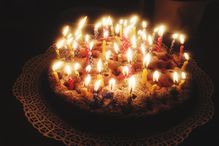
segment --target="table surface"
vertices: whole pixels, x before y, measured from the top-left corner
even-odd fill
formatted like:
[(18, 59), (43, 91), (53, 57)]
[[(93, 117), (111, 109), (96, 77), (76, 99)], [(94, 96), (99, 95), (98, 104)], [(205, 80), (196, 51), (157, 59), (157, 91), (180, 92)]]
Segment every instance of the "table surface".
[[(4, 13), (3, 20), (0, 24), (1, 35), (3, 39), (1, 49), (2, 68), (1, 93), (4, 92), (1, 96), (1, 105), (2, 111), (0, 141), (0, 145), (9, 146), (33, 146), (37, 145), (50, 146), (62, 146), (63, 144), (55, 140), (44, 137), (35, 129), (32, 126), (26, 119), (20, 103), (12, 94), (12, 87), (14, 82), (20, 73), (23, 65), (28, 59), (36, 55), (44, 52), (53, 42), (57, 38), (60, 26), (62, 25), (60, 20), (60, 14), (65, 10), (72, 6), (59, 1), (51, 6), (52, 2), (36, 1), (35, 2), (23, 1), (22, 2), (14, 0), (7, 3), (7, 9), (1, 9), (3, 15)], [(215, 91), (213, 97), (212, 97), (215, 104), (215, 116), (210, 122), (203, 126), (195, 129), (187, 139), (180, 145), (184, 146), (197, 145), (214, 145), (219, 144), (218, 138), (219, 132), (219, 126), (216, 124), (219, 122), (218, 113), (219, 101), (217, 97), (219, 92), (219, 69), (217, 65), (219, 49), (218, 45), (219, 23), (217, 20), (219, 12), (219, 2), (215, 2), (207, 6), (201, 22), (198, 28), (198, 32), (187, 39), (191, 40), (188, 45), (188, 49), (192, 52), (192, 55), (198, 63), (201, 68), (209, 74), (213, 81), (215, 86)], [(71, 3), (73, 7), (76, 4)], [(133, 10), (135, 9), (129, 8), (129, 9)], [(76, 17), (79, 14), (75, 14)]]

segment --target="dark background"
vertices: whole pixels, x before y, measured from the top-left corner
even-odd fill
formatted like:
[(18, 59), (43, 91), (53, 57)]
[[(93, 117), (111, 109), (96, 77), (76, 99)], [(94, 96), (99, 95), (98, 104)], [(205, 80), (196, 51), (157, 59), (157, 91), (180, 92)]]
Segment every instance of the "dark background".
[[(23, 65), (28, 59), (36, 55), (44, 52), (54, 41), (57, 37), (60, 31), (60, 27), (64, 24), (65, 20), (71, 16), (72, 22), (83, 14), (87, 14), (91, 19), (103, 12), (108, 12), (116, 15), (121, 14), (123, 15), (138, 12), (142, 9), (143, 0), (138, 1), (98, 0), (62, 0), (57, 1), (49, 0), (45, 1), (41, 0), (27, 1), (29, 0), (11, 0), (0, 3), (0, 28), (1, 42), (0, 46), (1, 54), (1, 79), (0, 84), (1, 90), (0, 105), (2, 114), (0, 120), (1, 124), (0, 135), (0, 145), (5, 146), (35, 146), (39, 145), (44, 146), (58, 146), (63, 144), (56, 141), (42, 136), (26, 119), (21, 105), (18, 101), (12, 94), (12, 87), (14, 82), (20, 73)], [(215, 91), (213, 97), (215, 105), (215, 116), (209, 123), (201, 127), (195, 129), (187, 139), (183, 142), (182, 146), (199, 145), (219, 145), (218, 118), (218, 110), (219, 104), (218, 95), (219, 63), (218, 59), (219, 45), (218, 37), (219, 31), (219, 2), (212, 1), (206, 6), (205, 11), (199, 26), (196, 27), (198, 31), (188, 38), (190, 41), (187, 45), (192, 53), (193, 58), (195, 58), (201, 68), (209, 74), (213, 81), (215, 86)], [(153, 0), (145, 1), (144, 10), (142, 15), (151, 22), (153, 22), (154, 14), (153, 8), (154, 4)]]

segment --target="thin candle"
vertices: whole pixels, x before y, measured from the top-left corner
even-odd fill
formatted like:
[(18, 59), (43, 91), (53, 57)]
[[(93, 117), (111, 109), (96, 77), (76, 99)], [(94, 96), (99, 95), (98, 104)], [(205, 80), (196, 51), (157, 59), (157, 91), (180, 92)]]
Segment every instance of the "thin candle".
[(134, 75), (132, 76), (128, 79), (128, 89), (130, 94), (132, 94), (133, 91), (136, 85), (136, 81)]
[(173, 40), (172, 40), (170, 48), (170, 52), (172, 52), (175, 42), (175, 41), (178, 37), (180, 35), (178, 33), (174, 33), (172, 36)]
[(109, 81), (109, 86), (111, 91), (114, 89), (116, 81), (114, 78), (111, 78)]
[(181, 44), (179, 52), (179, 65), (181, 62), (182, 56), (184, 52), (184, 48), (185, 36), (181, 34), (179, 37), (179, 39)]

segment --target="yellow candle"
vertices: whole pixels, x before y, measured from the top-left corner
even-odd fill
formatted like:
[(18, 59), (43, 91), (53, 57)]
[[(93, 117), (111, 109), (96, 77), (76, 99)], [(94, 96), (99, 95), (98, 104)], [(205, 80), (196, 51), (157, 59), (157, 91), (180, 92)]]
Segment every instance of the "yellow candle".
[(142, 82), (143, 84), (147, 83), (147, 68), (151, 60), (151, 55), (148, 53), (144, 56), (143, 61), (143, 65), (144, 67), (142, 75)]
[(184, 53), (184, 56), (186, 60), (184, 62), (181, 68), (181, 70), (184, 70), (182, 71), (186, 70), (186, 68), (188, 64), (189, 58), (189, 54), (188, 53)]
[(57, 83), (59, 80), (59, 79), (58, 75), (56, 71), (53, 71), (52, 74), (54, 77)]
[(105, 59), (106, 46), (106, 40), (103, 40), (102, 47), (102, 58)]
[(97, 75), (97, 80), (101, 81), (100, 82), (100, 86), (103, 87), (104, 85), (104, 80), (102, 75), (100, 74)]
[(181, 74), (181, 80), (179, 84), (181, 86), (185, 83), (186, 75), (185, 71), (184, 73), (183, 71)]

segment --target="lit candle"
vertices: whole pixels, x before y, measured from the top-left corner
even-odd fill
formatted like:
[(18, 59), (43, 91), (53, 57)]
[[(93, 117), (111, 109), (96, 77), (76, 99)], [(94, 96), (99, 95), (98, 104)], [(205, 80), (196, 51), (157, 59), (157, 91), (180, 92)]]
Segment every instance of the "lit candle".
[(144, 32), (146, 32), (147, 22), (146, 21), (142, 21), (142, 27)]
[(131, 49), (129, 48), (126, 54), (128, 63), (132, 64), (131, 63), (133, 58), (133, 53)]
[(95, 24), (94, 31), (94, 35), (95, 39), (97, 39), (99, 34), (99, 31), (98, 30), (101, 25), (101, 23), (99, 22)]
[(85, 37), (85, 42), (87, 46), (89, 43), (90, 38), (89, 34), (86, 34)]
[(136, 35), (136, 26), (135, 26), (137, 22), (138, 18), (137, 16), (133, 16), (130, 20), (132, 27), (132, 35)]
[(153, 73), (153, 82), (154, 82), (153, 86), (149, 88), (151, 93), (154, 93), (155, 89), (158, 87), (157, 84), (159, 80), (160, 74), (160, 72), (156, 71)]
[(161, 51), (160, 50), (162, 44), (162, 40), (163, 38), (162, 39), (165, 29), (166, 28), (162, 25), (161, 25), (158, 30), (158, 34), (157, 47), (157, 51)]
[(124, 20), (122, 19), (121, 18), (119, 22), (120, 30), (119, 28), (120, 33), (119, 34), (122, 39), (123, 33), (123, 26)]
[(60, 70), (64, 63), (63, 61), (58, 61), (54, 62), (54, 64), (52, 66), (53, 73), (52, 71), (52, 73), (56, 80), (57, 81), (59, 81), (59, 78), (57, 72)]
[(174, 70), (173, 77), (173, 82), (174, 84), (178, 84), (179, 80), (179, 76), (177, 72), (175, 71)]
[(107, 52), (106, 50), (105, 57), (105, 70), (108, 70), (108, 65), (111, 54), (111, 51), (109, 49)]
[(131, 39), (132, 47), (135, 49), (137, 46), (136, 36), (134, 34)]
[(148, 51), (151, 52), (152, 51), (153, 39), (151, 35), (148, 35), (147, 39), (148, 39), (149, 48)]
[(136, 85), (136, 81), (134, 75), (132, 76), (128, 79), (128, 89), (130, 94), (132, 94), (133, 91)]
[(61, 39), (57, 41), (56, 45), (56, 49), (54, 50), (56, 50), (56, 54), (58, 59), (60, 58), (60, 54), (59, 49), (63, 48), (65, 45), (65, 40), (63, 39)]
[(81, 18), (78, 24), (78, 29), (81, 30), (84, 26), (85, 25), (87, 20), (87, 16), (86, 16), (82, 18)]
[(97, 80), (96, 82), (95, 80), (94, 87), (94, 91), (97, 92), (98, 92), (101, 86), (101, 80)]
[(74, 89), (74, 81), (72, 77), (70, 76), (72, 72), (72, 67), (71, 69), (70, 65), (67, 64), (67, 66), (66, 64), (64, 69), (66, 74), (67, 74), (68, 80), (68, 87), (70, 90)]
[(181, 44), (179, 54), (179, 65), (181, 62), (182, 56), (184, 52), (184, 48), (185, 36), (181, 34), (179, 37), (180, 42)]
[(115, 27), (115, 32), (116, 36), (119, 36), (120, 31), (120, 27), (118, 23)]
[(72, 44), (72, 46), (75, 52), (75, 56), (78, 56), (79, 50), (79, 48), (77, 40), (74, 40)]
[(185, 82), (187, 74), (185, 72), (181, 72), (181, 80), (179, 84), (181, 87)]
[(188, 53), (184, 53), (184, 56), (185, 60), (181, 68), (181, 70), (184, 70), (182, 71), (186, 70), (187, 64), (188, 66), (189, 58), (189, 54)]
[(92, 75), (88, 74), (85, 79), (84, 81), (84, 85), (86, 88), (89, 84), (91, 80), (91, 76)]
[(77, 76), (78, 78), (79, 76), (79, 72), (78, 71), (80, 67), (80, 64), (76, 62), (76, 64), (75, 62), (73, 68), (74, 66), (74, 72)]
[(70, 27), (68, 25), (64, 27), (62, 33), (64, 37), (66, 37), (70, 30)]
[(97, 65), (97, 72), (98, 70), (97, 80), (100, 80), (101, 82), (101, 87), (105, 86), (104, 85), (104, 80), (102, 74), (101, 76), (102, 68), (103, 64), (102, 66), (102, 61), (103, 60), (99, 59)]
[(109, 81), (109, 86), (111, 91), (114, 89), (116, 81), (114, 78), (111, 78)]
[(91, 65), (90, 64), (86, 66), (85, 70), (88, 74), (91, 70)]
[(151, 60), (151, 56), (148, 52), (147, 55), (144, 56), (143, 60), (143, 64), (144, 68), (142, 74), (142, 82), (143, 84), (147, 83), (147, 68)]
[(122, 73), (126, 78), (129, 74), (129, 70), (128, 66), (124, 66), (122, 69)]
[(172, 40), (170, 48), (170, 53), (172, 51), (175, 43), (175, 41), (178, 37), (179, 36), (178, 33), (174, 33), (172, 36), (173, 40)]

